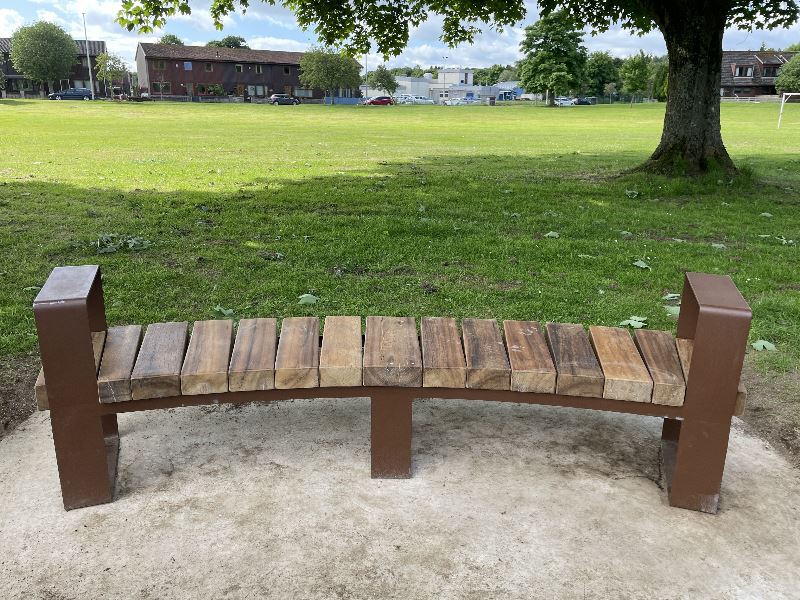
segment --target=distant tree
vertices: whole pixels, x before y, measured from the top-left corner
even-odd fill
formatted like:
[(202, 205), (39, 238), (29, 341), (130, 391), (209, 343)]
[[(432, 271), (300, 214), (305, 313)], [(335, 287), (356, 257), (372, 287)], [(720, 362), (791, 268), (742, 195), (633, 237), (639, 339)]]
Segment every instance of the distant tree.
[(169, 33), (165, 33), (158, 41), (159, 44), (172, 45), (183, 46), (184, 42), (177, 35)]
[(331, 104), (333, 104), (337, 89), (343, 88), (357, 88), (361, 79), (359, 66), (352, 57), (327, 47), (316, 47), (305, 53), (300, 60), (300, 80), (303, 85), (309, 88), (323, 89), (331, 98)]
[(798, 42), (787, 47), (784, 51), (791, 52), (800, 52), (800, 42)]
[(588, 91), (591, 95), (597, 96), (608, 95), (604, 90), (605, 86), (610, 83), (615, 83), (618, 79), (618, 67), (613, 57), (607, 52), (598, 52), (591, 52), (588, 56), (584, 73), (584, 89)]
[(0, 71), (0, 91), (4, 91), (6, 88), (6, 77), (5, 73), (1, 70)]
[(666, 56), (658, 57), (652, 59), (650, 65), (650, 71), (649, 96), (663, 102), (667, 99), (668, 79), (668, 60)]
[(622, 82), (622, 91), (631, 95), (631, 105), (637, 95), (643, 95), (647, 92), (650, 79), (650, 68), (651, 58), (640, 50), (639, 53), (632, 56), (625, 60), (620, 70), (620, 78)]
[(776, 89), (779, 93), (790, 92), (800, 92), (800, 54), (793, 57), (789, 62), (780, 68), (775, 84)]
[(74, 40), (59, 26), (45, 21), (41, 21), (32, 25), (20, 27), (13, 35), (11, 39), (11, 61), (16, 71), (21, 73), (30, 80), (41, 83), (46, 83), (53, 89), (53, 83), (67, 77), (77, 61), (77, 46)]
[(367, 79), (370, 87), (384, 91), (389, 95), (393, 95), (396, 91), (398, 87), (398, 83), (395, 77), (384, 65), (379, 65), (376, 70), (370, 73)]
[(583, 43), (583, 32), (565, 11), (553, 11), (525, 29), (525, 36), (519, 47), (525, 56), (520, 62), (520, 70), (519, 74), (522, 87), (527, 91), (545, 93), (549, 105), (554, 105), (554, 93), (567, 92), (571, 88), (577, 88), (580, 84), (587, 59), (587, 51)]
[(500, 75), (507, 68), (499, 64), (495, 64), (489, 67), (475, 69), (473, 75), (473, 81), (479, 85), (494, 85), (501, 80)]
[(499, 73), (498, 81), (514, 81), (518, 80), (519, 76), (519, 72), (517, 68), (512, 66), (508, 66)]
[(244, 37), (231, 35), (222, 38), (221, 40), (213, 40), (206, 43), (206, 47), (234, 48), (249, 49), (249, 48)]
[(617, 86), (616, 82), (607, 82), (603, 87), (603, 94), (609, 97), (609, 103), (613, 103), (613, 98), (615, 94), (616, 96), (617, 90)]
[(113, 85), (115, 81), (122, 81), (128, 72), (127, 66), (123, 59), (117, 55), (106, 52), (97, 56), (95, 68), (98, 78), (104, 81), (107, 93), (113, 92)]

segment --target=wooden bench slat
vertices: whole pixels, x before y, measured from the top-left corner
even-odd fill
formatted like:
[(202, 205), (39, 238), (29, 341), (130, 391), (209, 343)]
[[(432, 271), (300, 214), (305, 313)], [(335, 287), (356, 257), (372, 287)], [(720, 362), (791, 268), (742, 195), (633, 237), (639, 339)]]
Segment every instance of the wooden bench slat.
[(223, 393), (228, 391), (228, 369), (231, 351), (231, 345), (233, 338), (233, 320), (206, 320), (194, 322), (190, 340), (181, 371), (181, 394), (186, 395), (191, 395)]
[(105, 347), (98, 376), (98, 390), (100, 401), (104, 403), (126, 402), (132, 400), (130, 378), (142, 338), (142, 327), (138, 325), (112, 327), (108, 329)]
[(493, 319), (462, 319), (462, 329), (467, 370), (467, 388), (505, 390), (510, 389), (510, 375), (511, 369), (497, 322)]
[(407, 317), (395, 317), (367, 316), (366, 321), (366, 333), (363, 364), (363, 382), (365, 386), (381, 386), (422, 387), (422, 361), (419, 342), (417, 335), (415, 319)]
[(275, 366), (275, 388), (280, 389), (310, 388), (319, 386), (319, 317), (289, 317), (282, 320), (280, 339), (278, 345)]
[(319, 383), (321, 387), (335, 387), (362, 386), (362, 349), (361, 316), (326, 316), (324, 323), (323, 337), (319, 368)]
[(131, 394), (133, 400), (167, 397), (180, 395), (181, 391), (180, 378), (184, 355), (187, 343), (188, 322), (167, 322), (148, 325), (131, 376)]
[(547, 339), (557, 372), (556, 393), (565, 395), (595, 397), (603, 397), (604, 379), (603, 372), (598, 362), (587, 334), (582, 325), (576, 324), (548, 323), (546, 327)]
[(229, 388), (231, 392), (275, 389), (274, 372), (277, 341), (277, 320), (273, 318), (240, 319), (232, 353), (228, 374)]
[(601, 326), (591, 326), (589, 330), (593, 346), (601, 366), (605, 380), (604, 384), (603, 397), (616, 400), (643, 402), (651, 402), (653, 383), (648, 371), (628, 331), (620, 328)]
[(682, 369), (677, 352), (675, 341), (671, 333), (664, 331), (640, 329), (635, 331), (634, 338), (653, 381), (652, 403), (673, 406), (683, 406), (686, 388)]
[(454, 318), (423, 317), (421, 321), (421, 331), (423, 374), (423, 387), (433, 387), (464, 388), (466, 384), (466, 363), (456, 322)]
[[(693, 351), (694, 340), (689, 339), (677, 338), (675, 339), (677, 350), (683, 371), (687, 384), (689, 379), (689, 368), (691, 363)], [(735, 407), (734, 412), (734, 416), (741, 416), (746, 408), (747, 392), (745, 385), (740, 379), (738, 387)]]
[(512, 321), (503, 321), (503, 325), (511, 370), (511, 389), (515, 391), (541, 393), (555, 393), (557, 372), (544, 336), (541, 331), (539, 322), (533, 321)]
[[(43, 368), (40, 368), (35, 385), (35, 396), (38, 411), (49, 410), (49, 402), (47, 394), (45, 378)], [(97, 369), (99, 369), (106, 339), (106, 331), (98, 331), (91, 334), (94, 357)]]

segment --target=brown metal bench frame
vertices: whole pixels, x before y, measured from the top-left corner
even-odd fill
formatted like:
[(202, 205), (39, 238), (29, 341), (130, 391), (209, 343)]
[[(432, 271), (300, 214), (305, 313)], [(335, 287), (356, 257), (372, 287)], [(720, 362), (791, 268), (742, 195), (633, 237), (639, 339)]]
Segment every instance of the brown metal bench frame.
[(113, 501), (119, 448), (117, 413), (221, 403), (242, 403), (291, 399), (371, 397), (371, 474), (373, 478), (409, 478), (412, 472), (412, 404), (416, 398), (448, 398), (550, 405), (663, 417), (662, 455), (670, 505), (710, 513), (716, 513), (731, 424), (751, 319), (750, 309), (729, 277), (690, 273), (686, 274), (678, 326), (678, 337), (695, 340), (684, 405), (680, 407), (579, 396), (473, 389), (386, 387), (320, 387), (169, 397), (108, 404), (99, 402), (96, 365), (92, 344), (92, 332), (105, 331), (107, 326), (99, 266), (57, 267), (33, 304), (49, 401), (52, 430), (64, 506), (67, 510)]

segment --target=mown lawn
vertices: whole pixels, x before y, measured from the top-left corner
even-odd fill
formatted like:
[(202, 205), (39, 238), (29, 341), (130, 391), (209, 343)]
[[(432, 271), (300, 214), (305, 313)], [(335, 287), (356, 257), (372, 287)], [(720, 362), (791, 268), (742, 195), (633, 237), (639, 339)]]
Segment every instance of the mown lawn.
[[(605, 106), (552, 109), (531, 106), (465, 107), (357, 107), (75, 103), (0, 101), (0, 357), (27, 353), (37, 346), (30, 303), (53, 265), (99, 262), (103, 269), (108, 314), (111, 324), (213, 318), (217, 306), (234, 311), (232, 317), (347, 314), (449, 315), (615, 324), (632, 315), (647, 316), (651, 327), (674, 328), (661, 296), (681, 290), (683, 270), (730, 274), (755, 310), (752, 338), (773, 341), (779, 349), (757, 361), (764, 370), (795, 368), (800, 351), (800, 106), (789, 106), (781, 130), (776, 130), (777, 105), (723, 105), (725, 142), (744, 175), (732, 181), (716, 176), (690, 181), (617, 173), (644, 160), (658, 142), (664, 105)], [(97, 239), (108, 234), (140, 238), (141, 249), (98, 254)], [(302, 306), (297, 297), (311, 291), (320, 301)], [(633, 266), (641, 259), (651, 268)]]

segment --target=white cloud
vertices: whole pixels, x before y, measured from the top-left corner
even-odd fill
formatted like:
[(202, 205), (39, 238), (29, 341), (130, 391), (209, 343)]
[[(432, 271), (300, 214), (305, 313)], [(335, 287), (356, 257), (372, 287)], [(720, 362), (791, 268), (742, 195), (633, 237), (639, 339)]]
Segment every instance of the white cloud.
[(307, 50), (311, 43), (292, 39), (266, 36), (256, 37), (248, 39), (248, 44), (251, 48), (256, 49), (280, 50), (287, 51), (297, 51), (301, 52)]
[(0, 37), (9, 37), (21, 26), (26, 22), (22, 14), (17, 11), (12, 9), (0, 8)]

